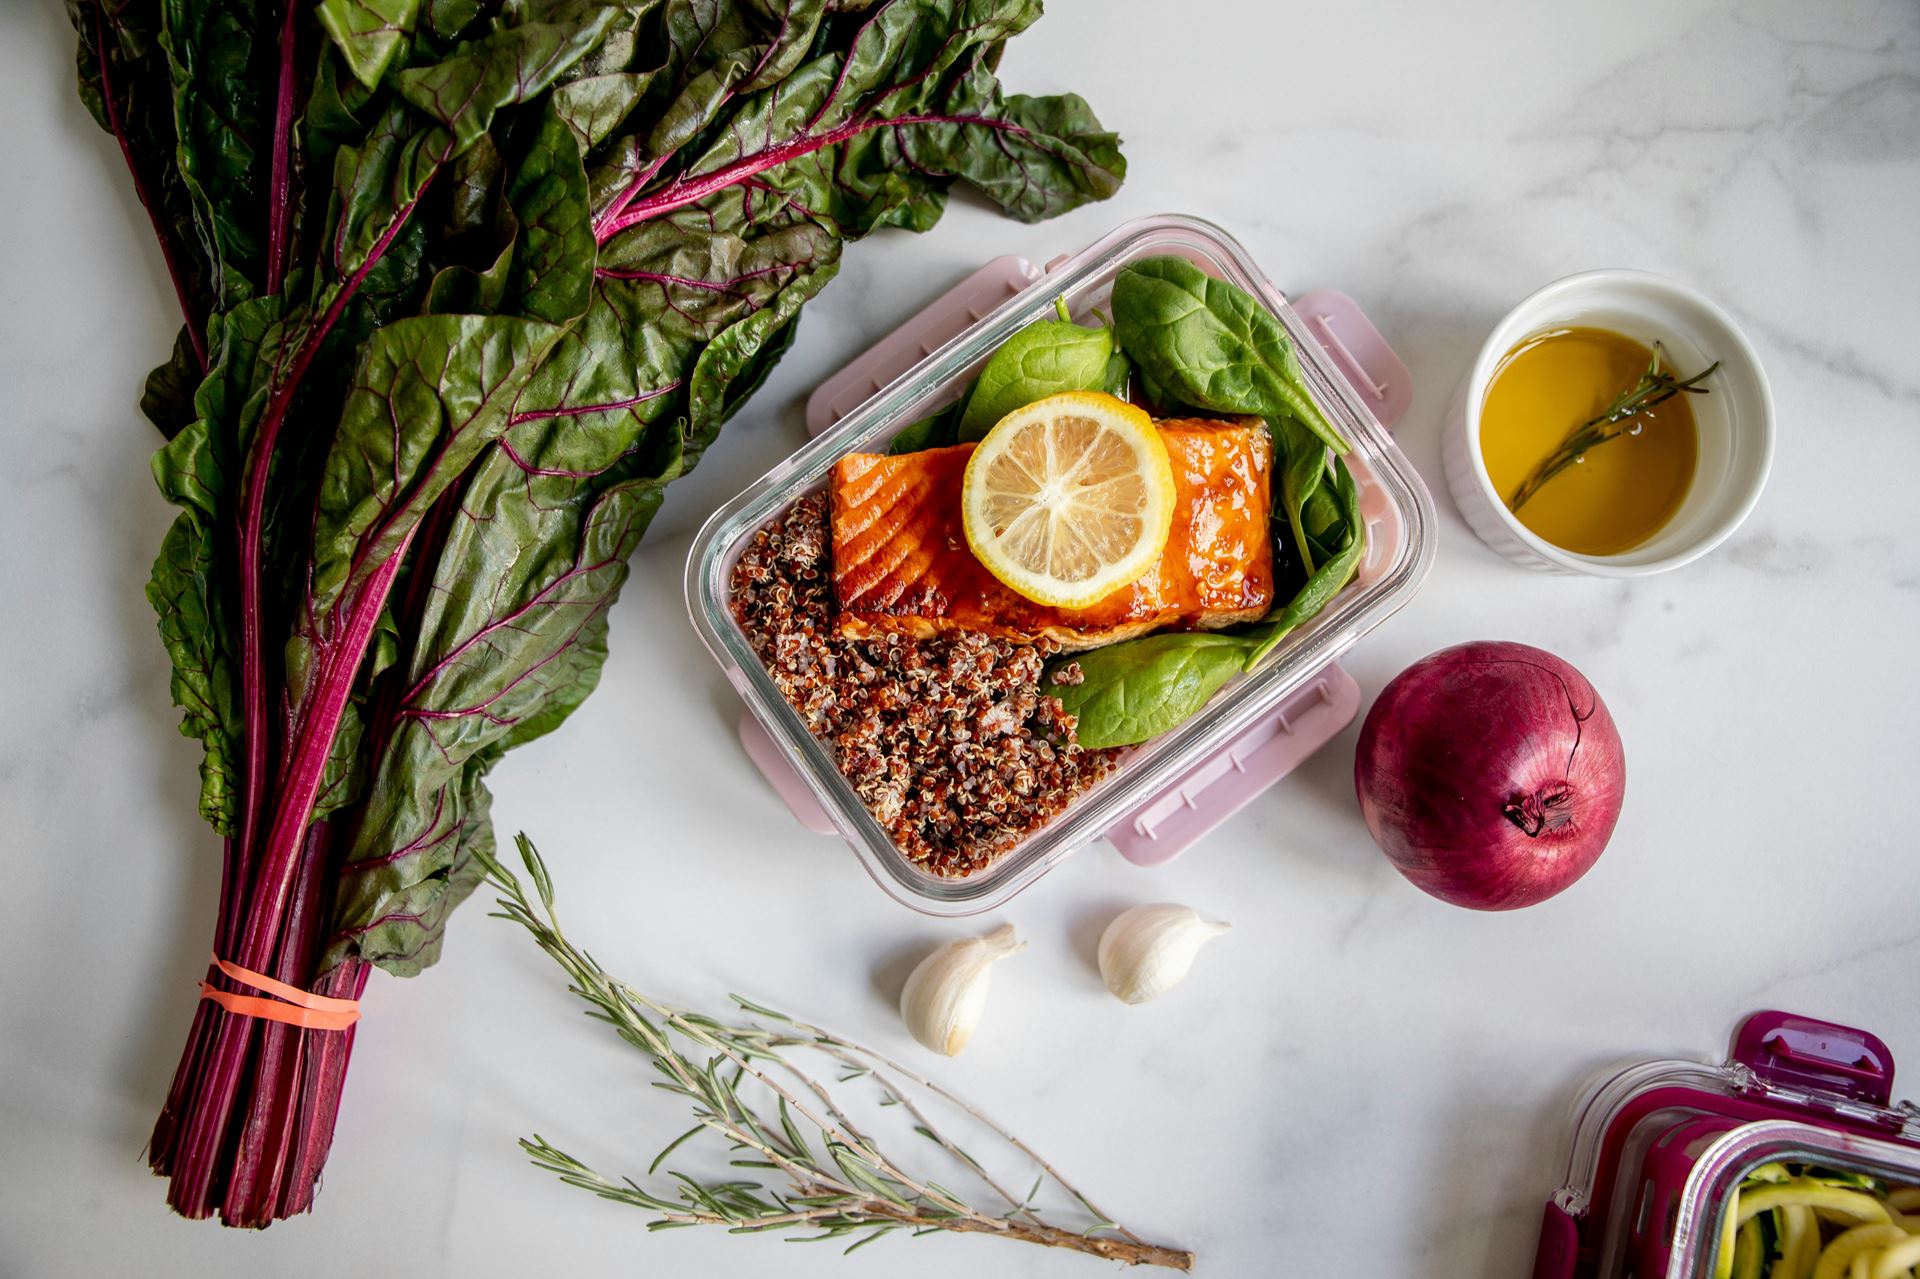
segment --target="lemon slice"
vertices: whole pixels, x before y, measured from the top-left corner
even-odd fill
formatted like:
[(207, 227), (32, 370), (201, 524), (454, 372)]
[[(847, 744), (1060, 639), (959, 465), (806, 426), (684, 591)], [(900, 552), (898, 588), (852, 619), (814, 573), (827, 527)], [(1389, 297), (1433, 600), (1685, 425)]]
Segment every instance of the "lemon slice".
[(1175, 487), (1167, 450), (1146, 411), (1100, 392), (1070, 392), (1044, 398), (1003, 417), (979, 444), (967, 463), (962, 492), (964, 533), (974, 554), (995, 577), (1025, 598), (1063, 609), (1089, 606), (1142, 576), (1156, 563), (1167, 542), (1175, 504)]

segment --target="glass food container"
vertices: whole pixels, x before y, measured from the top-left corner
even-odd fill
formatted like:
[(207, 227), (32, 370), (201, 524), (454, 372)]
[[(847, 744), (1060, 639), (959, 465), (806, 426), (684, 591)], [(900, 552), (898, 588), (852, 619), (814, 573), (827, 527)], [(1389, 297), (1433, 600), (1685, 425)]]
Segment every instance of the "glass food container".
[(1737, 1029), (1730, 1057), (1723, 1065), (1659, 1059), (1629, 1066), (1592, 1088), (1579, 1104), (1565, 1182), (1548, 1201), (1533, 1279), (1706, 1279), (1713, 1274), (1725, 1211), (1741, 1182), (1756, 1166), (1773, 1161), (1801, 1162), (1906, 1184), (1920, 1184), (1920, 1107), (1892, 1100), (1894, 1061), (1884, 1042), (1867, 1032), (1808, 1017), (1767, 1010), (1750, 1015)]
[[(1038, 879), (1068, 854), (1105, 833), (1137, 862), (1164, 861), (1187, 837), (1231, 812), (1353, 717), (1359, 693), (1334, 660), (1403, 605), (1422, 582), (1434, 555), (1432, 499), (1379, 418), (1396, 416), (1408, 396), (1404, 369), (1350, 302), (1336, 294), (1313, 295), (1325, 304), (1303, 316), (1271, 285), (1236, 241), (1209, 223), (1182, 216), (1161, 216), (1128, 223), (1042, 273), (1009, 258), (1017, 273), (984, 282), (977, 276), (941, 300), (965, 306), (957, 322), (932, 307), (816, 393), (813, 409), (847, 414), (712, 515), (694, 539), (684, 585), (694, 628), (748, 706), (753, 721), (741, 734), (750, 754), (805, 822), (841, 833), (879, 885), (899, 901), (932, 915), (965, 915), (994, 908)], [(751, 536), (804, 494), (822, 488), (833, 462), (847, 453), (884, 451), (897, 431), (956, 398), (994, 349), (1029, 322), (1052, 316), (1059, 296), (1078, 319), (1103, 311), (1116, 273), (1132, 261), (1175, 253), (1250, 292), (1278, 318), (1294, 342), (1316, 401), (1354, 445), (1347, 459), (1361, 492), (1369, 546), (1354, 581), (1311, 622), (1289, 636), (1258, 670), (1229, 684), (1197, 715), (1176, 729), (1129, 751), (1107, 776), (988, 868), (964, 878), (935, 877), (902, 855), (774, 685), (730, 611), (731, 569)]]

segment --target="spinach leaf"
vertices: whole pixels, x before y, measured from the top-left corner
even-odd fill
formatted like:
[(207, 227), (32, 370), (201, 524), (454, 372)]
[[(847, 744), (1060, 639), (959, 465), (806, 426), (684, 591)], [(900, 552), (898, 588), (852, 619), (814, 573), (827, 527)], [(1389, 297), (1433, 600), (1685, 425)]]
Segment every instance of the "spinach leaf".
[(1357, 485), (1343, 460), (1336, 458), (1333, 464), (1332, 496), (1339, 508), (1339, 546), (1313, 569), (1306, 583), (1279, 613), (1238, 632), (1253, 643), (1244, 663), (1250, 671), (1289, 633), (1312, 619), (1350, 582), (1367, 545), (1364, 521), (1359, 508)]
[(959, 440), (979, 440), (1007, 414), (1048, 396), (1064, 392), (1102, 389), (1107, 385), (1114, 348), (1112, 329), (1104, 327), (1088, 328), (1066, 319), (1037, 321), (1020, 330), (1000, 346), (983, 367), (958, 425)]
[(1310, 571), (1334, 556), (1344, 547), (1347, 524), (1346, 516), (1333, 492), (1324, 485), (1310, 496), (1300, 514), (1304, 536), (1303, 561)]
[(1269, 420), (1276, 456), (1275, 518), (1284, 515), (1294, 545), (1309, 575), (1323, 557), (1315, 537), (1326, 535), (1339, 512), (1326, 489), (1329, 472), (1326, 445), (1288, 413)]
[(972, 391), (971, 383), (968, 390), (953, 402), (932, 414), (905, 427), (895, 436), (888, 449), (888, 453), (895, 456), (941, 447), (947, 447), (959, 442), (958, 429)]
[(1140, 402), (1154, 416), (1160, 418), (1175, 418), (1205, 413), (1182, 403), (1154, 378), (1150, 370), (1136, 361), (1132, 367), (1140, 392)]
[(1153, 378), (1154, 383), (1185, 403), (1216, 413), (1296, 418), (1338, 454), (1350, 447), (1313, 402), (1293, 345), (1276, 319), (1250, 295), (1226, 281), (1214, 279), (1183, 258), (1161, 255), (1130, 264), (1117, 275), (1110, 301), (1120, 347)]
[(1252, 671), (1287, 635), (1316, 616), (1352, 579), (1365, 548), (1365, 530), (1354, 479), (1343, 459), (1328, 460), (1324, 443), (1289, 418), (1280, 418), (1276, 444), (1280, 456), (1274, 520), (1278, 530), (1283, 512), (1290, 527), (1306, 526), (1306, 534), (1294, 533), (1309, 576), (1293, 597), (1260, 621), (1221, 632), (1161, 633), (1054, 660), (1049, 673), (1077, 661), (1082, 677), (1076, 685), (1042, 684), (1080, 719), (1077, 740), (1088, 749), (1136, 744), (1173, 729), (1196, 713), (1235, 674)]
[(1042, 690), (1057, 697), (1078, 720), (1077, 741), (1088, 750), (1141, 743), (1178, 725), (1199, 710), (1216, 691), (1245, 668), (1251, 642), (1237, 635), (1213, 632), (1174, 632), (1151, 635), (1056, 659), (1049, 673), (1075, 661), (1083, 677), (1078, 684), (1056, 684), (1044, 679)]
[(1109, 394), (1122, 399), (1128, 398), (1133, 374), (1133, 365), (1126, 355), (1116, 347), (1110, 357), (1099, 388)]

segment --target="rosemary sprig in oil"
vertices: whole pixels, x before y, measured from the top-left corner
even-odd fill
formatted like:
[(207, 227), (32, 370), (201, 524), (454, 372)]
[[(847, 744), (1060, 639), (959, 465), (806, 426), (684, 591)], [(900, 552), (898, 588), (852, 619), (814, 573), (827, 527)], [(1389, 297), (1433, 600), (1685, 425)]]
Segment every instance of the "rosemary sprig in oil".
[(1507, 505), (1515, 513), (1547, 483), (1563, 471), (1582, 460), (1590, 450), (1638, 429), (1634, 419), (1679, 393), (1708, 394), (1709, 390), (1699, 384), (1718, 369), (1720, 362), (1716, 361), (1700, 372), (1683, 380), (1662, 368), (1662, 350), (1656, 342), (1650, 366), (1634, 385), (1621, 392), (1603, 412), (1573, 430), (1516, 488)]
[[(687, 1143), (708, 1135), (724, 1143), (729, 1167), (750, 1172), (717, 1180), (668, 1169), (675, 1185), (652, 1192), (630, 1178), (607, 1178), (536, 1135), (520, 1142), (535, 1164), (568, 1184), (654, 1213), (649, 1230), (713, 1224), (733, 1233), (790, 1232), (792, 1242), (847, 1240), (846, 1252), (900, 1231), (978, 1233), (1087, 1253), (1110, 1261), (1190, 1270), (1193, 1253), (1148, 1243), (1113, 1222), (1021, 1140), (942, 1087), (883, 1055), (739, 997), (733, 1000), (754, 1022), (729, 1022), (662, 1004), (610, 976), (563, 935), (555, 918), (552, 881), (530, 840), (516, 840), (535, 892), (531, 899), (517, 877), (492, 858), (478, 852), (500, 897), (497, 915), (522, 925), (567, 974), (573, 991), (661, 1074), (654, 1086), (689, 1100), (696, 1124), (664, 1148), (647, 1170), (650, 1176)], [(809, 1055), (827, 1066), (841, 1087), (861, 1081), (951, 1164), (953, 1174), (991, 1196), (1001, 1206), (977, 1207), (965, 1196), (907, 1168), (912, 1161), (889, 1151), (852, 1118), (840, 1095), (802, 1065)], [(1038, 1172), (1030, 1190), (1020, 1196), (936, 1127), (928, 1112), (937, 1104), (958, 1110)], [(1089, 1220), (1076, 1230), (1045, 1219), (1036, 1203), (1050, 1182)]]

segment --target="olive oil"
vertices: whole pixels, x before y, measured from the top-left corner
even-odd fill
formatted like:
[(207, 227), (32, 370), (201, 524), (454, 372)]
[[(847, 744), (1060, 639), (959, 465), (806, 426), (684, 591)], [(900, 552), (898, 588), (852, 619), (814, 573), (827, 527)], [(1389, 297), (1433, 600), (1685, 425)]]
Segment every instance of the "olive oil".
[[(1596, 556), (1623, 553), (1647, 541), (1675, 515), (1690, 487), (1697, 460), (1697, 434), (1688, 394), (1677, 394), (1637, 413), (1623, 434), (1585, 452), (1521, 503), (1515, 517), (1538, 537), (1571, 552)], [(1480, 446), (1490, 480), (1510, 509), (1523, 482), (1581, 426), (1602, 413), (1647, 371), (1655, 353), (1634, 339), (1599, 328), (1569, 327), (1530, 336), (1506, 355), (1496, 369), (1481, 408)]]

